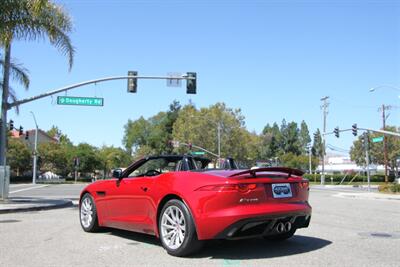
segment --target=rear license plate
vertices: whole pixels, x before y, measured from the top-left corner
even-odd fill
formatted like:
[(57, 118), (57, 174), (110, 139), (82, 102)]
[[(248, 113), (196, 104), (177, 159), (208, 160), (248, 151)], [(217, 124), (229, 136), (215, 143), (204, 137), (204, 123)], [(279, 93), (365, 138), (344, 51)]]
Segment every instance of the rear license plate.
[(281, 183), (279, 184), (272, 184), (272, 189), (273, 197), (276, 198), (288, 198), (292, 197), (292, 193), (290, 183)]

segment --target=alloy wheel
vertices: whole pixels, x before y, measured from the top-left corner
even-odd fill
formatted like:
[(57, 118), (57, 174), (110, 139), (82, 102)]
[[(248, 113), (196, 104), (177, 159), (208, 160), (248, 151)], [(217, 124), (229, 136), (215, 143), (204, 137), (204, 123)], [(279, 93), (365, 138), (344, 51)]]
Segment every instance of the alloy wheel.
[(85, 228), (89, 228), (93, 220), (93, 205), (90, 198), (88, 197), (86, 197), (81, 204), (80, 211), (81, 217), (80, 215), (82, 226)]
[(175, 250), (179, 248), (185, 240), (186, 230), (186, 224), (184, 215), (180, 208), (176, 206), (169, 206), (164, 212), (162, 216), (161, 223), (161, 234), (165, 244), (171, 249)]

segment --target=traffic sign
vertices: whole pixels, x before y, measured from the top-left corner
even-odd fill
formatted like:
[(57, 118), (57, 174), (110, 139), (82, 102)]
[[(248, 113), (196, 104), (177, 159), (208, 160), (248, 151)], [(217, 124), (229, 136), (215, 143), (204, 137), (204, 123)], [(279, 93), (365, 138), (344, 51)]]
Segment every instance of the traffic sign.
[(178, 79), (182, 77), (182, 74), (180, 73), (176, 73), (176, 72), (174, 73), (168, 73), (167, 76), (171, 78), (168, 78), (167, 81), (167, 86), (170, 87), (181, 87), (181, 79)]
[(72, 105), (91, 106), (103, 106), (104, 104), (104, 98), (84, 97), (78, 97), (62, 96), (58, 96), (57, 99), (57, 104), (60, 105)]
[(381, 142), (384, 140), (384, 136), (382, 136), (378, 137), (372, 138), (372, 142), (374, 143)]
[(196, 151), (191, 153), (194, 155), (203, 155), (206, 153), (202, 151)]

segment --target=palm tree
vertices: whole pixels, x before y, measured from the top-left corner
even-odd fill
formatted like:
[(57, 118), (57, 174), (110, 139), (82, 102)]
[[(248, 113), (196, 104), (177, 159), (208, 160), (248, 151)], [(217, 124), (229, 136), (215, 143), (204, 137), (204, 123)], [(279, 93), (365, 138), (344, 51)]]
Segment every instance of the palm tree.
[(2, 100), (0, 103), (1, 115), (0, 117), (2, 121), (0, 135), (0, 165), (5, 166), (6, 134), (6, 126), (8, 105), (8, 101), (10, 90), (9, 85), (10, 71), (12, 71), (11, 63), (11, 45), (13, 40), (33, 40), (42, 39), (47, 36), (51, 44), (58, 48), (60, 52), (68, 57), (69, 63), (69, 69), (71, 69), (73, 62), (74, 52), (75, 52), (68, 35), (72, 29), (71, 19), (61, 6), (56, 4), (50, 0), (1, 0), (0, 7), (0, 45), (4, 50), (2, 92)]
[[(30, 82), (29, 76), (28, 74), (28, 70), (21, 65), (11, 60), (10, 65), (10, 72), (12, 79), (21, 84), (27, 90), (28, 90)], [(15, 91), (9, 86), (8, 90), (9, 95), (8, 96), (10, 100), (14, 102), (17, 101), (17, 95)], [(4, 62), (0, 57), (0, 70), (4, 70)], [(0, 79), (0, 89), (1, 87), (2, 89), (3, 85), (2, 79)], [(15, 107), (18, 115), (19, 112), (19, 108), (18, 106)]]

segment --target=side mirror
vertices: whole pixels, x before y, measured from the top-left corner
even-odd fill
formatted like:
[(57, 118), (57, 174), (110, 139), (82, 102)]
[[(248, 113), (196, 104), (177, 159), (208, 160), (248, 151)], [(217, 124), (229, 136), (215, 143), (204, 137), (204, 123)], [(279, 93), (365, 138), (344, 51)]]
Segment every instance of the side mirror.
[(114, 171), (113, 169), (113, 174), (111, 175), (115, 178), (120, 179), (122, 178), (122, 169), (115, 169)]

